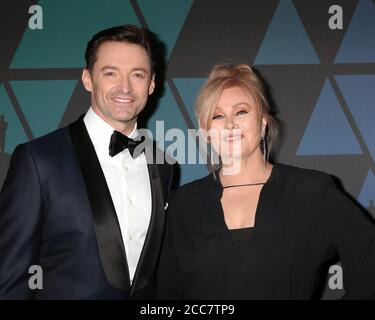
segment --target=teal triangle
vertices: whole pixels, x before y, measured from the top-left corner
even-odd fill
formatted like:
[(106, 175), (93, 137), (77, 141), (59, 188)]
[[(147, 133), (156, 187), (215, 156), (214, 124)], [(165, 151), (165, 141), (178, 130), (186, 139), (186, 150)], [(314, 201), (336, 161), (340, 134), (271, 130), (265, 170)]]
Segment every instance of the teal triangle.
[(371, 0), (360, 0), (347, 30), (335, 60), (335, 63), (375, 63), (375, 3)]
[(58, 128), (59, 124), (72, 95), (74, 89), (77, 83), (77, 80), (41, 80), (37, 81), (12, 81), (11, 85), (14, 91), (18, 101), (33, 133), (34, 137), (39, 137)]
[(297, 151), (297, 155), (332, 155), (355, 154), (362, 154), (362, 151), (350, 125), (335, 94), (329, 81), (327, 80), (324, 86), (303, 136)]
[(0, 115), (3, 115), (6, 122), (7, 122), (7, 126), (5, 138), (5, 152), (9, 154), (13, 153), (15, 147), (19, 144), (26, 142), (28, 139), (10, 100), (3, 85), (0, 85)]
[(101, 30), (112, 26), (129, 23), (140, 25), (129, 0), (113, 0), (109, 1), (95, 0), (69, 0), (59, 1), (41, 0), (37, 3), (43, 8), (43, 29), (39, 30), (32, 30), (27, 28), (11, 64), (11, 68), (79, 68), (85, 65), (84, 58), (84, 54), (87, 43), (95, 33)]
[(205, 82), (206, 78), (175, 78), (173, 80), (185, 105), (186, 109), (189, 113), (190, 117), (193, 121), (196, 129), (198, 127), (197, 120), (195, 114), (195, 101), (204, 82)]
[(375, 177), (371, 169), (369, 171), (366, 177), (359, 195), (357, 200), (366, 208), (371, 209), (373, 210), (370, 211), (375, 212)]
[(153, 1), (145, 0), (138, 0), (139, 5), (147, 23), (148, 27), (160, 37), (160, 40), (166, 44), (167, 58), (168, 58), (173, 48), (193, 2), (192, 0), (180, 0), (176, 1), (164, 0)]
[(346, 75), (335, 77), (338, 84), (352, 115), (369, 150), (374, 161), (375, 161), (375, 89), (375, 75)]
[[(195, 144), (192, 139), (189, 139), (189, 135), (188, 128), (185, 122), (169, 86), (166, 87), (164, 95), (160, 100), (155, 113), (149, 118), (147, 128), (151, 131), (153, 139), (157, 141), (159, 147), (167, 151), (169, 146), (176, 140), (166, 142), (166, 139), (170, 140), (178, 134), (183, 136), (183, 143), (180, 150), (184, 150), (184, 156), (181, 162), (179, 161), (181, 171), (180, 184), (184, 184), (191, 181), (205, 176), (208, 172), (205, 164), (198, 164), (199, 160), (197, 155), (195, 163), (188, 163), (188, 148), (197, 150)], [(157, 129), (157, 120), (158, 122), (158, 127), (163, 129)], [(172, 154), (175, 158), (177, 156)]]
[(280, 0), (272, 20), (255, 59), (255, 64), (316, 64), (320, 63), (315, 51), (301, 21), (297, 11), (291, 0)]

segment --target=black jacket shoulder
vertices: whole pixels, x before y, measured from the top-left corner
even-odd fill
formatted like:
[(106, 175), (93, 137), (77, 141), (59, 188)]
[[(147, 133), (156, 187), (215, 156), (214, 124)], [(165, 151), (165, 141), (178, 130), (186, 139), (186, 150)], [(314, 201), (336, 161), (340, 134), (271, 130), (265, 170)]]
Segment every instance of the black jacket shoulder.
[(310, 169), (301, 168), (294, 166), (278, 163), (274, 167), (275, 172), (272, 175), (274, 179), (279, 179), (289, 185), (293, 185), (295, 187), (301, 186), (305, 186), (314, 189), (319, 189), (323, 188), (329, 184), (333, 183), (333, 177), (327, 173), (321, 171)]
[(69, 136), (68, 132), (67, 127), (64, 127), (51, 132), (47, 134), (24, 143), (18, 145), (13, 152), (12, 157), (13, 158), (17, 155), (25, 153), (23, 152), (31, 153), (35, 157), (39, 159), (47, 159), (50, 157), (62, 156), (66, 150), (67, 143), (69, 142)]
[(290, 165), (280, 163), (276, 163), (275, 168), (277, 175), (285, 175), (292, 179), (304, 179), (319, 180), (323, 180), (330, 179), (330, 175), (322, 171), (311, 169), (302, 168)]

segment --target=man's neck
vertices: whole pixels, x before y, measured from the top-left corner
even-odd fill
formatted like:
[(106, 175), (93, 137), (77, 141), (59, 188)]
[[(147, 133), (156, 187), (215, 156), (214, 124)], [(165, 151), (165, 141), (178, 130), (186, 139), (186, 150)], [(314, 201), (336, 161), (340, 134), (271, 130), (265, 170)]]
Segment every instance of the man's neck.
[(95, 114), (99, 117), (105, 122), (109, 125), (115, 130), (127, 136), (129, 136), (135, 129), (136, 131), (137, 118), (122, 122), (118, 121), (111, 121), (106, 117), (93, 108), (91, 107)]

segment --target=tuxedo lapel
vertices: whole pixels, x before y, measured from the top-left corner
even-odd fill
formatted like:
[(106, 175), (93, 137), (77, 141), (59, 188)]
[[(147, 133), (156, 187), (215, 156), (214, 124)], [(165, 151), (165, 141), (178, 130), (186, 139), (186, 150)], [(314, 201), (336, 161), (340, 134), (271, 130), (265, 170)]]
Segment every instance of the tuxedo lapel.
[(85, 183), (92, 211), (94, 221), (96, 236), (100, 257), (107, 280), (113, 287), (120, 290), (129, 291), (130, 287), (130, 281), (129, 272), (124, 245), (118, 220), (114, 205), (102, 170), (93, 145), (91, 141), (83, 121), (83, 116), (69, 126), (70, 134)]
[(146, 286), (150, 276), (154, 273), (159, 254), (163, 234), (165, 214), (164, 211), (164, 202), (163, 191), (158, 166), (155, 162), (156, 158), (155, 156), (156, 144), (153, 144), (153, 147), (151, 151), (147, 148), (145, 150), (145, 154), (147, 161), (151, 190), (152, 202), (152, 210), (150, 222), (147, 234), (141, 255), (138, 263), (130, 293), (130, 297), (137, 291), (145, 287)]

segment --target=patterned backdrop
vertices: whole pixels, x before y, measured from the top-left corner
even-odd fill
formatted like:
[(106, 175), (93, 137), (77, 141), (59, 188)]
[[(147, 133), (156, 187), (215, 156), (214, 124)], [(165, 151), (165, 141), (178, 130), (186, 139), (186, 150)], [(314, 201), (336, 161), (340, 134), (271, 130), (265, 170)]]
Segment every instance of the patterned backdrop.
[[(275, 111), (281, 124), (282, 136), (276, 154), (277, 161), (308, 168), (323, 170), (339, 178), (345, 189), (375, 216), (375, 0), (253, 0), (106, 0), (39, 0), (1, 0), (0, 8), (0, 187), (5, 176), (11, 155), (16, 145), (40, 136), (73, 121), (89, 107), (89, 98), (80, 81), (81, 69), (84, 65), (83, 53), (88, 39), (99, 30), (115, 25), (131, 23), (147, 27), (156, 33), (165, 46), (167, 69), (162, 94), (149, 112), (147, 127), (155, 133), (156, 120), (165, 120), (165, 131), (172, 128), (188, 129), (197, 127), (192, 106), (198, 91), (213, 64), (220, 62), (245, 63), (252, 64), (266, 81)], [(208, 171), (204, 164), (181, 164), (181, 184), (206, 175)], [(328, 11), (333, 4), (342, 7), (343, 28), (332, 30), (328, 24), (333, 14)], [(31, 5), (39, 5), (43, 12), (42, 29), (29, 28), (34, 12), (28, 13)], [(334, 298), (342, 295), (342, 290), (326, 290), (325, 298)]]

